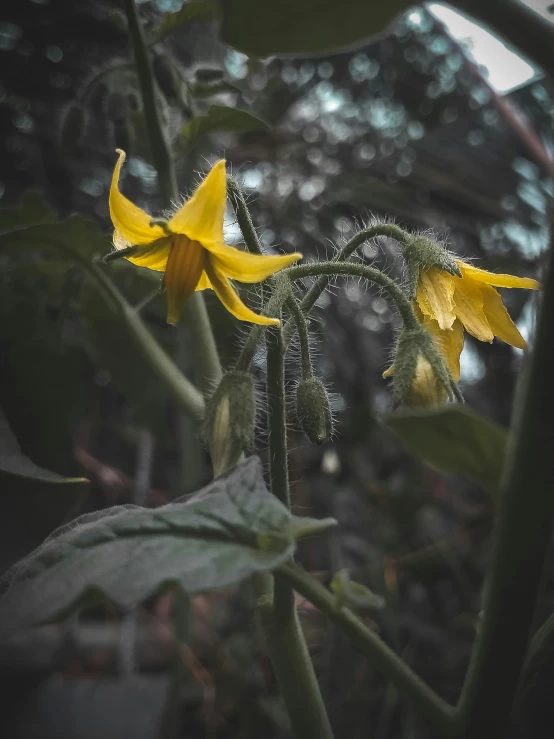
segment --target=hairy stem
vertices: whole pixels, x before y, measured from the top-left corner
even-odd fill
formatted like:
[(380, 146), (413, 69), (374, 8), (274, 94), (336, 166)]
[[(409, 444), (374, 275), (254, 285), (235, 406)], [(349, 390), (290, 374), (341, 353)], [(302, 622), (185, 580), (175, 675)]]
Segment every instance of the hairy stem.
[(289, 563), (280, 566), (275, 575), (277, 583), (282, 579), (288, 583), (299, 593), (325, 613), (350, 639), (368, 659), (371, 665), (391, 681), (400, 692), (406, 695), (426, 718), (446, 736), (452, 735), (455, 728), (455, 710), (434, 693), (378, 636), (368, 629), (358, 617), (348, 607), (337, 608), (336, 597), (308, 573), (297, 565)]
[[(295, 607), (294, 592), (286, 581), (274, 582), (272, 576), (265, 574), (253, 579), (258, 593), (258, 610), (274, 672), (289, 715), (293, 734), (296, 739), (332, 739), (332, 733), (311, 660)], [(270, 328), (267, 334), (267, 389), (271, 491), (282, 502), (290, 508), (290, 496), (288, 471), (284, 374), (284, 346), (281, 327)]]
[(302, 372), (303, 379), (310, 379), (313, 375), (313, 371), (310, 353), (308, 324), (307, 320), (299, 306), (295, 297), (292, 293), (287, 300), (286, 305), (292, 315), (296, 325), (300, 343)]
[[(403, 245), (407, 245), (409, 240), (409, 234), (399, 227), (393, 224), (376, 224), (376, 225), (363, 229), (354, 235), (337, 253), (331, 263), (347, 261), (359, 247), (369, 240), (381, 236), (392, 238)], [(310, 289), (301, 302), (301, 308), (304, 313), (308, 313), (313, 307), (332, 279), (334, 273), (320, 274), (318, 279)], [(290, 320), (286, 325), (284, 330), (285, 340), (288, 345), (296, 324)]]
[[(284, 273), (290, 280), (295, 280), (313, 276), (330, 279), (335, 276), (355, 276), (363, 278), (383, 287), (395, 304), (401, 315), (405, 328), (410, 329), (420, 327), (410, 301), (396, 282), (378, 269), (361, 264), (330, 261), (289, 267)], [(302, 310), (310, 309), (309, 301), (304, 302), (309, 295), (301, 303)]]
[[(134, 53), (134, 57), (142, 100), (146, 125), (154, 164), (158, 178), (163, 205), (166, 209), (179, 198), (174, 167), (164, 127), (162, 123), (157, 103), (155, 86), (151, 62), (137, 10), (135, 0), (124, 0), (125, 9)], [(221, 367), (211, 325), (202, 293), (196, 291), (187, 301), (183, 310), (184, 317), (190, 330), (197, 353), (198, 370), (204, 390), (208, 390), (215, 386), (221, 377)]]
[(501, 504), (496, 525), (495, 543), (485, 592), (484, 617), (480, 636), (476, 645), (459, 706), (460, 718), (466, 736), (476, 739), (499, 739), (506, 736), (511, 717), (510, 712), (529, 641), (531, 625), (540, 589), (542, 573), (551, 537), (554, 520), (554, 466), (552, 462), (552, 420), (554, 416), (554, 353), (552, 349), (552, 317), (554, 313), (554, 271), (551, 259), (539, 322), (535, 348), (517, 399), (501, 488)]

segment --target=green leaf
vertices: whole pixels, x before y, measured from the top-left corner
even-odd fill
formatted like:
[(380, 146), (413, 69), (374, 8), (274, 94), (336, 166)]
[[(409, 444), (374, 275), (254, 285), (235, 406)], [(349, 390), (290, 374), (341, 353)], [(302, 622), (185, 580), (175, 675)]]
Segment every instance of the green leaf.
[[(19, 630), (61, 618), (74, 610), (103, 598), (122, 608), (130, 608), (163, 589), (177, 587), (190, 595), (231, 585), (259, 571), (270, 571), (291, 557), (296, 541), (290, 530), (297, 520), (265, 487), (260, 459), (251, 457), (195, 495), (153, 510), (132, 506), (121, 506), (83, 516), (55, 532), (33, 553), (13, 567), (0, 584), (5, 591), (0, 600), (0, 638), (6, 638)], [(259, 538), (278, 542), (279, 546), (259, 546)], [(316, 524), (310, 519), (302, 519), (304, 529)]]
[(397, 15), (414, 4), (405, 0), (391, 0), (384, 2), (377, 0), (344, 0), (340, 2), (333, 0), (284, 0), (262, 3), (257, 0), (225, 0), (222, 4), (222, 19), (220, 35), (223, 42), (246, 54), (261, 57), (283, 54), (320, 54), (345, 50), (356, 44), (367, 43), (367, 39), (384, 32)]
[(386, 425), (400, 438), (409, 451), (433, 468), (439, 471), (467, 476), (490, 490), (498, 489), (502, 472), (508, 434), (505, 430), (491, 421), (460, 405), (451, 405), (437, 411), (420, 411), (400, 412), (389, 415), (385, 420)]
[(60, 525), (83, 491), (83, 483), (88, 482), (83, 478), (68, 478), (37, 465), (27, 456), (23, 454), (3, 412), (0, 409), (0, 482), (2, 513), (0, 520), (0, 572), (4, 571), (13, 561), (35, 548), (53, 528)]
[(181, 135), (189, 141), (207, 133), (226, 132), (242, 133), (252, 131), (270, 131), (270, 125), (262, 119), (257, 117), (246, 111), (222, 105), (212, 105), (204, 115), (197, 116), (181, 128)]
[(171, 33), (183, 25), (194, 22), (209, 22), (213, 19), (215, 8), (215, 4), (214, 0), (187, 0), (183, 5), (181, 9), (175, 12), (165, 14), (154, 34), (152, 41), (154, 43), (158, 43)]
[(37, 191), (27, 191), (22, 196), (20, 204), (16, 207), (4, 207), (0, 208), (0, 232), (11, 230), (39, 223), (52, 223), (57, 220), (57, 216), (46, 201), (43, 194)]
[(68, 220), (58, 222), (40, 223), (6, 232), (0, 235), (0, 249), (7, 249), (20, 251), (49, 248), (59, 251), (61, 255), (69, 258), (73, 255), (88, 259), (100, 251), (108, 252), (110, 244), (109, 237), (102, 233), (97, 224), (86, 218), (79, 216), (71, 216)]
[(0, 472), (8, 473), (10, 474), (28, 478), (45, 483), (65, 483), (86, 482), (86, 478), (68, 478), (46, 469), (38, 466), (29, 458), (22, 453), (19, 445), (9, 426), (7, 419), (0, 408)]

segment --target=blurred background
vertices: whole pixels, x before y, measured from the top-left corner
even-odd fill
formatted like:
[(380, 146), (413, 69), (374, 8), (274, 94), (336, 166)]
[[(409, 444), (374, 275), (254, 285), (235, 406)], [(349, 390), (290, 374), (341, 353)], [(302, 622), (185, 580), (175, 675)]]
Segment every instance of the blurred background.
[[(323, 259), (372, 220), (391, 220), (406, 228), (433, 232), (459, 254), (488, 269), (538, 278), (548, 242), (546, 203), (554, 188), (536, 156), (537, 146), (553, 149), (553, 82), (501, 40), (447, 6), (433, 3), (414, 7), (395, 22), (383, 38), (348, 52), (317, 58), (251, 59), (221, 44), (211, 22), (188, 22), (153, 46), (164, 117), (173, 135), (179, 186), (185, 194), (221, 155), (243, 185), (263, 246)], [(377, 289), (341, 279), (318, 301), (312, 326), (317, 371), (333, 394), (336, 438), (319, 448), (304, 438), (294, 417), (294, 385), (299, 373), (297, 348), (289, 354), (291, 472), (296, 513), (338, 518), (339, 528), (301, 543), (298, 559), (326, 584), (340, 568), (385, 598), (385, 607), (363, 617), (445, 700), (457, 701), (477, 627), (495, 502), (475, 485), (428, 470), (409, 456), (378, 420), (390, 407), (390, 388), (380, 375), (387, 368), (398, 317)], [(0, 255), (0, 407), (23, 452), (37, 464), (65, 475), (89, 477), (90, 484), (47, 495), (29, 485), (3, 487), (0, 560), (2, 570), (36, 546), (56, 526), (82, 513), (129, 501), (154, 507), (210, 482), (210, 460), (193, 424), (170, 402), (78, 266), (38, 250)], [(286, 737), (286, 721), (260, 637), (251, 618), (247, 587), (194, 598), (180, 694), (175, 699), (168, 596), (154, 599), (129, 617), (103, 607), (0, 651), (4, 723), (10, 739), (155, 738), (173, 710), (174, 737)], [(0, 229), (9, 229), (12, 210), (22, 199), (45, 219), (79, 213), (91, 220), (100, 254), (112, 247), (107, 194), (117, 146), (128, 151), (124, 192), (153, 214), (160, 209), (155, 171), (151, 165), (124, 20), (111, 3), (61, 0), (22, 0), (3, 4), (0, 17)], [(439, 736), (326, 620), (300, 599), (298, 605), (337, 739), (425, 739)], [(481, 345), (466, 335), (460, 384), (470, 406), (502, 425), (508, 426), (523, 353), (501, 342)], [(163, 344), (189, 376), (195, 361), (186, 326), (168, 328), (157, 275), (117, 262), (108, 271)], [(207, 299), (224, 365), (229, 367), (246, 333), (208, 292)], [(215, 105), (225, 105), (257, 116), (241, 129), (214, 126), (192, 136), (189, 123)], [(522, 703), (514, 736), (539, 736), (548, 708), (532, 690)], [(532, 340), (536, 297), (519, 290), (502, 295), (523, 336)], [(360, 258), (402, 278), (396, 243), (383, 238), (362, 247)], [(157, 0), (139, 4), (148, 29), (156, 29), (162, 14), (180, 9), (180, 0)], [(229, 244), (242, 238), (230, 211), (225, 225)], [(266, 438), (262, 411), (256, 451), (266, 461)], [(263, 401), (264, 355), (254, 361), (260, 396)], [(540, 609), (543, 621), (553, 607), (551, 586)]]

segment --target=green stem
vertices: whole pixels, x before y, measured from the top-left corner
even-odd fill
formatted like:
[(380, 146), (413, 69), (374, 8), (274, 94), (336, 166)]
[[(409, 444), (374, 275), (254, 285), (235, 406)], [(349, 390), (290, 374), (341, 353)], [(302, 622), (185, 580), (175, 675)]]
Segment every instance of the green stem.
[[(138, 15), (135, 0), (124, 0), (125, 9), (134, 52), (134, 58), (141, 92), (145, 121), (152, 153), (153, 161), (158, 177), (163, 205), (166, 209), (179, 198), (174, 167), (164, 128), (158, 110), (152, 66), (143, 31)], [(197, 350), (198, 367), (204, 389), (212, 389), (221, 379), (221, 367), (210, 321), (201, 292), (195, 292), (186, 302), (183, 313)]]
[(300, 343), (302, 372), (303, 379), (310, 379), (313, 375), (313, 371), (310, 352), (308, 322), (299, 306), (295, 297), (292, 293), (287, 300), (286, 305), (292, 315), (296, 325)]
[(397, 689), (411, 699), (418, 710), (446, 736), (453, 735), (455, 728), (455, 710), (434, 693), (378, 636), (368, 629), (358, 617), (347, 606), (338, 609), (335, 596), (308, 573), (296, 564), (288, 563), (279, 567), (275, 574), (276, 580), (284, 579), (299, 593), (325, 613), (350, 639), (367, 658), (373, 667), (378, 670), (394, 684)]
[[(406, 247), (410, 238), (409, 234), (399, 227), (393, 224), (377, 224), (360, 231), (342, 247), (333, 259), (331, 263), (347, 261), (359, 247), (369, 240), (381, 236), (392, 238)], [(334, 273), (320, 274), (319, 279), (312, 286), (301, 302), (301, 308), (304, 313), (308, 313), (313, 307), (332, 279)], [(286, 344), (290, 341), (295, 325), (293, 321), (289, 321), (285, 327), (284, 332)]]
[(505, 737), (511, 716), (510, 712), (528, 645), (533, 616), (540, 589), (542, 573), (551, 537), (554, 520), (554, 466), (552, 462), (552, 420), (554, 416), (554, 353), (552, 349), (552, 317), (554, 313), (554, 270), (551, 262), (546, 283), (533, 356), (524, 376), (523, 392), (517, 399), (501, 489), (501, 505), (496, 526), (496, 535), (490, 570), (485, 590), (484, 619), (468, 673), (459, 706), (464, 735), (476, 739), (498, 739)]
[(551, 23), (528, 5), (518, 0), (453, 0), (452, 4), (461, 10), (492, 26), (492, 28), (511, 42), (520, 49), (548, 73), (554, 72), (554, 37)]
[[(293, 735), (298, 739), (332, 739), (332, 732), (295, 606), (294, 593), (289, 584), (283, 581), (273, 583), (272, 575), (263, 575), (253, 579), (258, 592), (259, 613), (275, 675), (290, 718)], [(288, 472), (284, 372), (284, 346), (281, 328), (269, 328), (267, 336), (267, 393), (271, 492), (290, 509), (290, 496)]]
[[(284, 273), (291, 281), (315, 275), (329, 279), (335, 276), (357, 276), (368, 280), (384, 288), (400, 312), (405, 328), (409, 329), (418, 328), (420, 324), (417, 320), (410, 301), (396, 282), (378, 269), (361, 264), (330, 261), (289, 267)], [(303, 311), (310, 308), (309, 302), (304, 300), (300, 303)]]
[[(132, 307), (98, 265), (81, 259), (81, 263), (92, 275), (98, 283), (103, 295), (112, 308), (120, 312), (135, 344), (145, 359), (184, 411), (198, 421), (202, 420), (205, 408), (202, 396), (197, 389), (180, 371), (176, 365), (154, 338), (145, 325), (136, 309)], [(77, 253), (71, 253), (79, 260)]]
[(239, 185), (233, 177), (227, 176), (227, 183), (230, 200), (240, 229), (249, 252), (256, 254), (263, 254), (261, 246), (245, 200)]

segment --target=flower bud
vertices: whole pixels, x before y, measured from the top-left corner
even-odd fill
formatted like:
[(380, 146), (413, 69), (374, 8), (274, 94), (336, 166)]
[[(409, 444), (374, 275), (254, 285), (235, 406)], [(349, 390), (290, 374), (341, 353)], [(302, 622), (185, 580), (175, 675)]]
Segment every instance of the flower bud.
[(427, 236), (420, 235), (410, 237), (409, 241), (404, 248), (404, 252), (409, 278), (408, 292), (411, 299), (415, 298), (419, 277), (420, 270), (435, 267), (455, 276), (461, 277), (461, 273), (459, 268), (453, 255), (440, 244)]
[(333, 419), (328, 394), (322, 381), (315, 377), (300, 380), (297, 388), (296, 397), (296, 410), (298, 419), (302, 429), (310, 441), (320, 445), (324, 443), (331, 435), (333, 430)]
[(393, 365), (384, 373), (384, 377), (394, 375), (393, 386), (393, 393), (396, 405), (403, 405), (415, 407), (439, 407), (446, 404), (451, 394), (451, 379), (440, 355), (433, 345), (433, 339), (422, 327), (412, 329), (404, 329), (399, 336)]
[(216, 477), (237, 463), (240, 456), (244, 451), (253, 448), (256, 411), (256, 401), (253, 377), (248, 373), (239, 371), (229, 371), (222, 379), (214, 394), (207, 403), (206, 418), (204, 425), (204, 435), (209, 444)]

